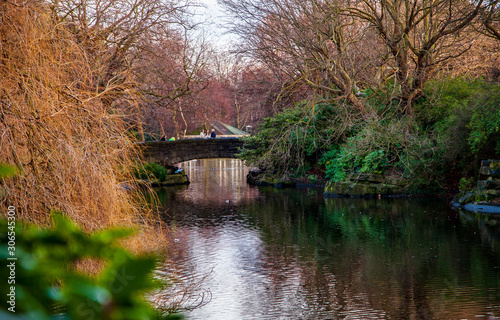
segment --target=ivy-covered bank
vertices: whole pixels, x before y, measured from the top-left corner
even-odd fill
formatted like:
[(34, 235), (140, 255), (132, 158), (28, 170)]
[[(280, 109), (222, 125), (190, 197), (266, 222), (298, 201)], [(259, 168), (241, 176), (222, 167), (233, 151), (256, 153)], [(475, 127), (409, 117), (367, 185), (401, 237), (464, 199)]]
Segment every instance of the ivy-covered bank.
[(421, 97), (409, 109), (393, 96), (394, 88), (390, 86), (377, 92), (366, 90), (360, 94), (364, 99), (364, 109), (355, 108), (342, 101), (334, 102), (318, 98), (316, 102), (304, 101), (265, 120), (254, 135), (247, 139), (245, 148), (240, 154), (240, 158), (262, 170), (260, 174), (251, 177), (256, 183), (270, 181), (277, 185), (285, 181), (293, 183), (325, 183), (327, 193), (349, 195), (404, 194), (458, 192), (462, 180), (473, 184), (477, 182), (481, 160), (500, 158), (499, 128), (500, 124), (500, 85), (477, 79), (456, 78), (428, 82)]

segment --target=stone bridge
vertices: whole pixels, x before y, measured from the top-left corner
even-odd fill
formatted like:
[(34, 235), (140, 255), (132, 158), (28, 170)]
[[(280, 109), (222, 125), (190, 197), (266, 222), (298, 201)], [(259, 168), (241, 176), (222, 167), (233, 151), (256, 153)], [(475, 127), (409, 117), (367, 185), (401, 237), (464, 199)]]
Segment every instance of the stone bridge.
[(160, 141), (144, 142), (140, 144), (144, 146), (143, 153), (145, 160), (149, 162), (154, 162), (166, 166), (182, 162), (196, 159), (217, 158), (235, 158), (237, 153), (239, 152), (239, 148), (243, 147), (244, 142), (238, 138), (226, 138), (206, 139), (199, 138), (195, 139), (188, 139), (172, 141)]

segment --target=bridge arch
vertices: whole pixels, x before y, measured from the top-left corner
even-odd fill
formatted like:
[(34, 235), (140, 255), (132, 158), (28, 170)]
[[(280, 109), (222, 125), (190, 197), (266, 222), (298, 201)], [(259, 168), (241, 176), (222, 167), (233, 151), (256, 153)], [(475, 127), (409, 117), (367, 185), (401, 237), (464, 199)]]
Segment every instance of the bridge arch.
[(239, 153), (239, 148), (243, 147), (244, 143), (240, 138), (200, 139), (190, 139), (171, 141), (156, 141), (140, 143), (144, 146), (143, 154), (146, 161), (153, 162), (166, 166), (182, 162), (196, 159), (219, 158), (236, 158), (236, 154)]

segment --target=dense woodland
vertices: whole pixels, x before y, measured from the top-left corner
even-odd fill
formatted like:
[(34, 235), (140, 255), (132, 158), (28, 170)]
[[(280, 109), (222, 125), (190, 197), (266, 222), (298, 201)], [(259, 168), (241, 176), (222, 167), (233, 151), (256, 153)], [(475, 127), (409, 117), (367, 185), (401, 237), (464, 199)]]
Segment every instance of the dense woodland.
[(15, 166), (22, 172), (15, 180), (2, 183), (3, 206), (7, 195), (28, 211), (44, 216), (48, 210), (57, 208), (77, 217), (88, 214), (96, 221), (91, 229), (110, 219), (103, 211), (115, 212), (120, 220), (122, 211), (136, 212), (137, 202), (115, 185), (131, 178), (131, 169), (138, 161), (140, 152), (129, 142), (167, 135), (178, 137), (207, 128), (217, 119), (241, 129), (250, 124), (258, 133), (248, 141), (252, 149), (243, 152), (243, 158), (277, 176), (319, 179), (325, 174), (328, 179), (341, 180), (351, 171), (390, 173), (408, 178), (416, 185), (444, 187), (457, 185), (460, 178), (474, 176), (478, 159), (499, 157), (498, 132), (500, 18), (498, 1), (404, 0), (377, 1), (285, 0), (220, 0), (227, 13), (227, 30), (239, 35), (240, 42), (231, 44), (228, 51), (216, 50), (193, 15), (200, 4), (191, 1), (147, 0), (125, 1), (14, 1), (0, 3), (1, 72), (0, 99), (1, 161)]
[(241, 51), (250, 56), (281, 82), (281, 88), (274, 105), (289, 99), (295, 103), (293, 108), (288, 100), (284, 109), (261, 125), (261, 131), (249, 141), (251, 148), (243, 153), (243, 158), (278, 177), (305, 179), (318, 182), (325, 171), (328, 179), (343, 181), (351, 172), (376, 172), (407, 178), (414, 192), (420, 189), (457, 190), (460, 180), (464, 188), (477, 178), (478, 160), (500, 157), (499, 128), (500, 123), (499, 92), (499, 46), (500, 14), (497, 1), (415, 1), (405, 0), (377, 1), (336, 1), (250, 0), (242, 1), (222, 0), (236, 18), (232, 28), (245, 40)]

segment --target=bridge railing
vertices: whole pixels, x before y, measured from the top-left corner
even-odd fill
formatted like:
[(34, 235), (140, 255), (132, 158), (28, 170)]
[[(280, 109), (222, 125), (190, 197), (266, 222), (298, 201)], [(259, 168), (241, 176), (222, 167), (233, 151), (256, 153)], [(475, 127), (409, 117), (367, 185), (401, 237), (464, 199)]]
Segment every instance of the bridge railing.
[(173, 141), (152, 141), (140, 143), (143, 147), (143, 153), (144, 159), (148, 162), (155, 162), (164, 165), (173, 165), (181, 162), (195, 159), (216, 158), (235, 158), (244, 144), (244, 140), (240, 136), (236, 137), (219, 137), (216, 139), (208, 138), (204, 139), (194, 136), (190, 139), (181, 139)]

